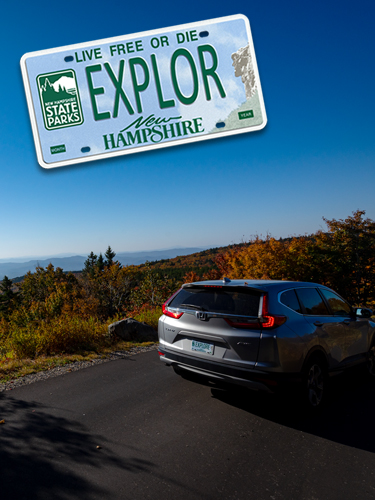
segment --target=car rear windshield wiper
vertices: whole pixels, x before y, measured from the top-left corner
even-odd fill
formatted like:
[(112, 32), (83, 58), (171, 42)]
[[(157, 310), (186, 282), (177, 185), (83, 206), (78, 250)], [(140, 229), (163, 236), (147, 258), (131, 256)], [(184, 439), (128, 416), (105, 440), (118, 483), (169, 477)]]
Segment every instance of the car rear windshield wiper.
[(180, 304), (179, 308), (188, 308), (204, 311), (207, 310), (202, 307), (198, 305), (190, 304)]

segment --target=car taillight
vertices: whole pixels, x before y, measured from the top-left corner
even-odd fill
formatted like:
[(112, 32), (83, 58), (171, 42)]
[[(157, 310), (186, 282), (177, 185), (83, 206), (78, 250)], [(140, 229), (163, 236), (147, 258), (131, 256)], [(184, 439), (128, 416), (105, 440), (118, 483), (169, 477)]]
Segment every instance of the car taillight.
[(163, 304), (162, 306), (162, 310), (163, 314), (169, 317), (176, 318), (174, 319), (179, 319), (183, 314), (183, 312), (176, 313), (176, 312), (169, 311), (166, 305), (167, 304)]
[(260, 325), (259, 321), (249, 321), (237, 319), (234, 319), (224, 318), (227, 323), (231, 326), (235, 328), (257, 329), (259, 329)]
[(168, 310), (167, 306), (171, 301), (177, 294), (181, 289), (181, 288), (175, 292), (162, 306), (162, 310), (163, 314), (169, 317), (176, 318), (174, 319), (179, 319), (183, 314), (183, 312), (180, 313), (176, 313)]
[(277, 327), (283, 324), (287, 320), (286, 316), (280, 315), (274, 315), (269, 313), (268, 308), (268, 295), (266, 294), (263, 296), (262, 315), (264, 322), (262, 322), (262, 327), (268, 329)]

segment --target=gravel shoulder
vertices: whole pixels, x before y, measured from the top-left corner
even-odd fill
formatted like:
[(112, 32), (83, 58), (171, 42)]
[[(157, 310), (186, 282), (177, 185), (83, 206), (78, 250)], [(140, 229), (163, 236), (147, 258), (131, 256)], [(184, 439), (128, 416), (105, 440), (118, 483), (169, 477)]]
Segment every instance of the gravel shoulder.
[(0, 383), (0, 392), (8, 391), (18, 387), (28, 385), (38, 381), (59, 376), (71, 372), (90, 367), (91, 366), (104, 363), (121, 358), (133, 356), (143, 352), (158, 350), (158, 344), (150, 346), (138, 346), (126, 351), (114, 351), (104, 357), (87, 361), (79, 361), (59, 367), (57, 367), (44, 371), (18, 378), (5, 383)]

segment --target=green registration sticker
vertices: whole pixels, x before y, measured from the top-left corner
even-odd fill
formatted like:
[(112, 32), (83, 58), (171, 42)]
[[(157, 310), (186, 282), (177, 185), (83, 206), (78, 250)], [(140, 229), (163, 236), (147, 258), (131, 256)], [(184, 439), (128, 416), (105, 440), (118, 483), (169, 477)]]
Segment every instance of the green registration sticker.
[(253, 110), (249, 110), (247, 111), (242, 111), (238, 113), (239, 119), (242, 120), (250, 118), (253, 118), (254, 116)]
[(50, 148), (51, 152), (51, 154), (65, 153), (66, 152), (66, 148), (65, 145), (57, 145), (59, 146), (54, 146)]

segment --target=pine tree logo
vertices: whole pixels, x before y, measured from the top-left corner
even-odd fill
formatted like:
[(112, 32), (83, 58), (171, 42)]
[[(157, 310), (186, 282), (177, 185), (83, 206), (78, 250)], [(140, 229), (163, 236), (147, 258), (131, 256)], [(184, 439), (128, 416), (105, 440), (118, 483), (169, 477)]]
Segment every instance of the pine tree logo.
[(45, 126), (46, 130), (52, 130), (74, 126), (82, 124), (84, 120), (81, 105), (76, 77), (74, 70), (65, 70), (57, 72), (40, 75), (37, 78), (37, 82)]

